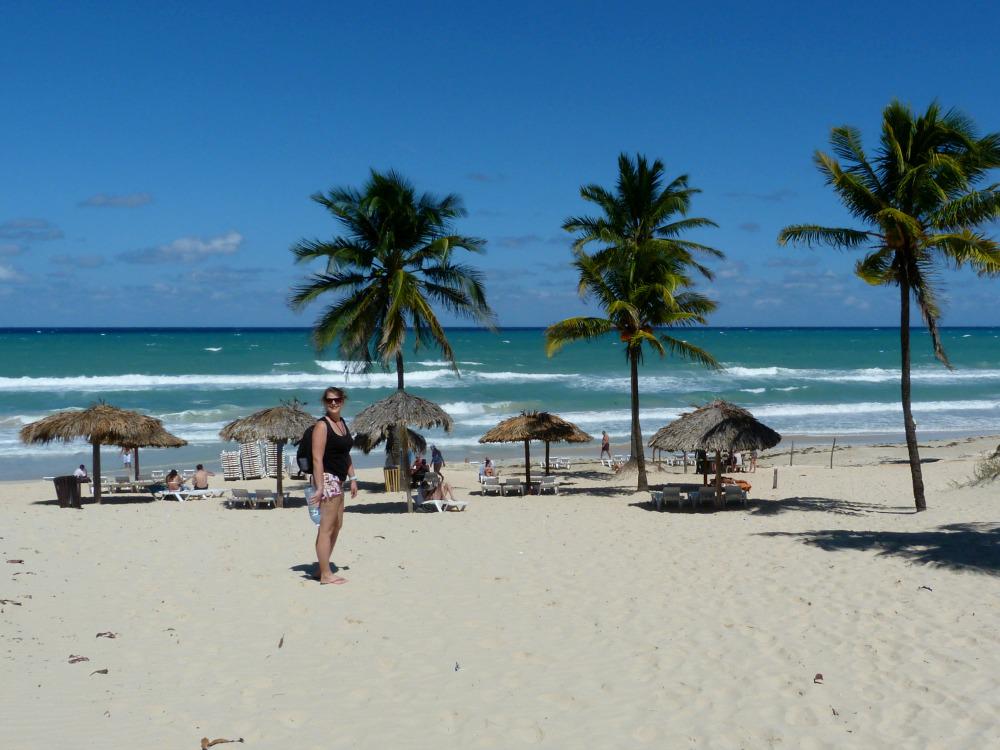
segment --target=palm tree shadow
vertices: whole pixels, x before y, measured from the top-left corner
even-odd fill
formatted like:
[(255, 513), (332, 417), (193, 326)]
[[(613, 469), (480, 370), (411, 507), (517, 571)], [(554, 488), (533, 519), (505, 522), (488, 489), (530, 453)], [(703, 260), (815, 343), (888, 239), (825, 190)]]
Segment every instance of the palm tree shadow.
[(960, 523), (945, 525), (933, 531), (913, 532), (884, 532), (835, 529), (806, 532), (763, 532), (762, 536), (799, 538), (804, 543), (828, 551), (851, 549), (861, 551), (875, 551), (877, 555), (889, 555), (899, 557), (911, 562), (940, 567), (977, 572), (1000, 576), (1000, 524), (984, 523)]
[(824, 512), (841, 515), (858, 516), (873, 514), (911, 515), (916, 512), (914, 508), (905, 506), (889, 506), (830, 498), (810, 497), (792, 497), (771, 501), (750, 501), (756, 505), (753, 511), (753, 515), (764, 516), (771, 516), (791, 511)]

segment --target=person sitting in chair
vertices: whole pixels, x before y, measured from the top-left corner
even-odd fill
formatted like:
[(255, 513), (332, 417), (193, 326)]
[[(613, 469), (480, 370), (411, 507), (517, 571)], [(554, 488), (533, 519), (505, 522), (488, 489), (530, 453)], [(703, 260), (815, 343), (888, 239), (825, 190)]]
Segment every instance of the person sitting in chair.
[(198, 464), (192, 480), (194, 490), (207, 490), (209, 487), (208, 477), (215, 476), (213, 472), (207, 471), (202, 464)]
[(420, 455), (414, 462), (411, 468), (411, 486), (418, 486), (423, 480), (429, 469), (429, 467), (425, 459)]
[(489, 477), (496, 476), (496, 472), (494, 464), (492, 460), (488, 457), (486, 457), (484, 462), (483, 469), (483, 475)]
[(452, 486), (442, 479), (435, 486), (426, 492), (424, 496), (426, 500), (432, 500), (443, 501), (448, 500), (454, 502), (455, 498), (453, 492)]
[(166, 486), (168, 491), (178, 491), (182, 489), (183, 481), (181, 475), (176, 469), (172, 469), (165, 478)]

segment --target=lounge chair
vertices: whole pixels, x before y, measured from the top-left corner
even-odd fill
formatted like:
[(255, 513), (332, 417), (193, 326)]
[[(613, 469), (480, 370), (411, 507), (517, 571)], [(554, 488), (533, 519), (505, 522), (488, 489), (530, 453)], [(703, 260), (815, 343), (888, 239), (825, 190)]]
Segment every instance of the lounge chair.
[(501, 485), (501, 494), (504, 496), (515, 493), (523, 497), (524, 495), (524, 485), (519, 477), (505, 477)]
[(502, 493), (502, 489), (499, 477), (484, 477), (482, 484), (482, 495), (492, 494), (501, 495)]
[(554, 495), (559, 493), (558, 478), (554, 476), (543, 476), (539, 483), (538, 492), (539, 496), (547, 491), (551, 491)]
[(663, 505), (669, 502), (676, 502), (679, 508), (683, 503), (683, 499), (680, 493), (680, 487), (673, 485), (667, 485), (660, 491), (654, 491), (650, 492), (652, 501), (658, 510), (662, 509)]
[(150, 475), (151, 479), (156, 480), (163, 480), (165, 477), (165, 472), (162, 470), (151, 470)]
[(741, 502), (744, 506), (748, 506), (748, 497), (746, 492), (737, 485), (724, 485), (724, 492), (723, 501), (725, 505), (732, 501)]
[(267, 505), (271, 508), (276, 508), (276, 501), (274, 491), (270, 490), (257, 490), (252, 502), (254, 508), (259, 509), (263, 505)]
[(700, 486), (695, 490), (688, 494), (693, 506), (696, 501), (700, 505), (705, 502), (709, 502), (714, 505), (718, 504), (716, 493), (714, 485)]
[(251, 498), (248, 491), (244, 489), (233, 489), (231, 492), (231, 497), (225, 505), (230, 508), (240, 507), (247, 508), (251, 507)]

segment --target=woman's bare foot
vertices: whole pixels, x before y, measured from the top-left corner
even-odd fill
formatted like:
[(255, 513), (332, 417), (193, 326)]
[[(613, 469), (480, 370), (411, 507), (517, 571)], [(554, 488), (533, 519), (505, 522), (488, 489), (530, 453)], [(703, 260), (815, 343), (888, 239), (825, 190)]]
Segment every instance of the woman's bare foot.
[(330, 576), (325, 576), (320, 578), (321, 585), (332, 584), (339, 585), (347, 582), (347, 579), (342, 577), (331, 574)]

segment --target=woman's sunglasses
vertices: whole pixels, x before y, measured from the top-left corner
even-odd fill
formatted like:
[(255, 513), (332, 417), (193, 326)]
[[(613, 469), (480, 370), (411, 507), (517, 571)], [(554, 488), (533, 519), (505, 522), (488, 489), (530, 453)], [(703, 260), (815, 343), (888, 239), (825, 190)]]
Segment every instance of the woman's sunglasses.
[(324, 399), (327, 404), (338, 404), (343, 403), (344, 399), (343, 397), (329, 397)]

